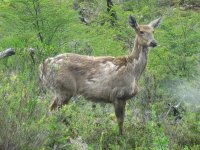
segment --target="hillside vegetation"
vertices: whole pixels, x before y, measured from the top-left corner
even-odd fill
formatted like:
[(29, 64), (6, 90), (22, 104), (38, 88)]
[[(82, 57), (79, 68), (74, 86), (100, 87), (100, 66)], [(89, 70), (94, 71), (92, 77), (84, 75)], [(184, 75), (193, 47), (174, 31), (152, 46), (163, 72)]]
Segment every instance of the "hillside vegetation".
[[(200, 4), (199, 0), (143, 0), (139, 1), (127, 0), (113, 0), (113, 5), (109, 10), (105, 0), (10, 0), (0, 0), (0, 51), (10, 48), (15, 48), (15, 55), (0, 59), (0, 149), (5, 150), (35, 149), (74, 150), (128, 150), (135, 149), (139, 150), (148, 149), (162, 150), (173, 149), (196, 150), (200, 149), (200, 51), (200, 13), (199, 9)], [(155, 33), (155, 38), (158, 42), (158, 46), (151, 50), (147, 67), (140, 80), (140, 91), (137, 96), (128, 101), (124, 126), (125, 132), (121, 137), (118, 133), (118, 128), (112, 104), (96, 104), (96, 108), (92, 107), (93, 103), (87, 101), (80, 97), (73, 98), (68, 105), (63, 107), (55, 112), (50, 112), (49, 107), (54, 96), (49, 92), (45, 94), (40, 91), (38, 81), (38, 67), (47, 57), (51, 57), (61, 53), (69, 52), (87, 55), (100, 56), (122, 56), (130, 53), (133, 47), (135, 33), (128, 23), (128, 16), (133, 14), (139, 23), (146, 24), (155, 19), (162, 16), (163, 20), (161, 24)], [(30, 53), (29, 48), (34, 48), (34, 54)], [(189, 5), (188, 9), (180, 9)]]

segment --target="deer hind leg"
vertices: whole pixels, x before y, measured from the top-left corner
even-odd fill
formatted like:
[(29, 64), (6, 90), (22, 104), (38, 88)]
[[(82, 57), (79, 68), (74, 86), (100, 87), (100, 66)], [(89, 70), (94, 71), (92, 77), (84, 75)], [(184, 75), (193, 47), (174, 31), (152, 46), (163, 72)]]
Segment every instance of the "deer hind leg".
[(56, 108), (60, 108), (64, 105), (68, 104), (68, 103), (71, 98), (71, 97), (75, 95), (76, 87), (76, 82), (72, 79), (74, 78), (69, 75), (71, 74), (62, 74), (62, 77), (61, 74), (57, 80), (56, 78), (52, 87), (56, 96), (55, 100), (54, 101), (51, 106), (51, 110), (54, 110)]
[(58, 101), (59, 101), (57, 97), (56, 96), (53, 102), (50, 107), (51, 112), (52, 111), (55, 110), (58, 106)]
[(55, 94), (57, 95), (54, 100), (52, 104), (51, 105), (50, 110), (52, 111), (58, 108), (60, 108), (64, 105), (68, 104), (68, 103), (72, 96), (66, 93), (58, 93), (60, 94)]
[(123, 133), (123, 124), (124, 120), (125, 110), (126, 101), (120, 100), (116, 99), (118, 100), (115, 100), (114, 105), (115, 110), (115, 114), (117, 119), (119, 130), (119, 134), (122, 135)]

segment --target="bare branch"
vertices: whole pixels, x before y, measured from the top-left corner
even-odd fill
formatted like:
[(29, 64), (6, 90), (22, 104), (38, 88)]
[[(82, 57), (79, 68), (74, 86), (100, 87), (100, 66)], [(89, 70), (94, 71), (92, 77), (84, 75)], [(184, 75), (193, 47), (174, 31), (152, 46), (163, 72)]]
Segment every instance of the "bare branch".
[(107, 0), (107, 12), (111, 12), (111, 15), (116, 21), (117, 17), (116, 13), (113, 9), (112, 10), (113, 4), (112, 0)]
[(4, 59), (3, 58), (11, 56), (15, 54), (15, 52), (13, 48), (7, 48), (9, 49), (4, 50), (6, 51), (0, 52), (0, 59)]

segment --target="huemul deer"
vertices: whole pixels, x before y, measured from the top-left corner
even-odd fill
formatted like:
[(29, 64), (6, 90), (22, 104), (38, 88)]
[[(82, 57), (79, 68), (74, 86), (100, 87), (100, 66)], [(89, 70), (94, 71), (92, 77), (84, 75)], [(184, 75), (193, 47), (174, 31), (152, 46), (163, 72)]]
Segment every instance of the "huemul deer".
[(161, 22), (161, 18), (157, 19), (153, 21), (147, 25), (138, 25), (138, 24), (133, 16), (129, 16), (129, 23), (132, 28), (136, 31), (136, 36), (132, 53), (129, 55), (121, 57), (109, 57), (111, 56), (96, 57), (81, 55), (70, 53), (61, 54), (52, 58), (47, 58), (44, 63), (40, 65), (40, 76), (41, 84), (51, 89), (55, 93), (55, 98), (51, 106), (51, 111), (63, 105), (68, 103), (71, 97), (78, 95), (82, 95), (86, 99), (95, 102), (100, 102), (111, 103), (114, 105), (115, 113), (117, 120), (119, 128), (119, 133), (122, 134), (123, 132), (123, 124), (124, 120), (125, 110), (126, 101), (136, 95), (138, 91), (138, 87), (137, 84), (139, 79), (147, 64), (148, 55), (150, 47), (158, 46), (153, 36), (154, 30)]

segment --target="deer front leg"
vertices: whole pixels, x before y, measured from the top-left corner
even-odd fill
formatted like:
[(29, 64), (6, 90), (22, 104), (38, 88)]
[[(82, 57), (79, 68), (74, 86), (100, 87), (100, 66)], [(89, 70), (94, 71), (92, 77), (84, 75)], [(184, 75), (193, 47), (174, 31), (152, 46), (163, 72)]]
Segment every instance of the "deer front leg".
[(119, 130), (119, 134), (122, 135), (123, 133), (123, 124), (124, 120), (125, 110), (126, 101), (120, 100), (116, 99), (118, 100), (115, 100), (114, 105), (115, 110), (115, 114), (117, 119)]

